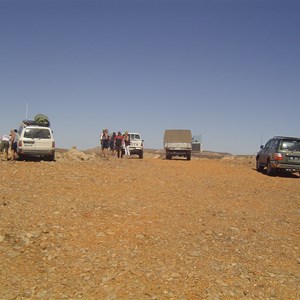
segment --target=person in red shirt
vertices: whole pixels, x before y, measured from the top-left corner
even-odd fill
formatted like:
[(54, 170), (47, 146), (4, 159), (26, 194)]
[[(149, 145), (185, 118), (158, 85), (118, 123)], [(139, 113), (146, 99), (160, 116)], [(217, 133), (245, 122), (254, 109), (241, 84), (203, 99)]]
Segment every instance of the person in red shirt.
[(123, 141), (123, 136), (119, 130), (118, 133), (115, 138), (115, 148), (117, 155), (118, 158), (120, 158), (120, 155), (122, 159), (123, 153), (122, 155)]

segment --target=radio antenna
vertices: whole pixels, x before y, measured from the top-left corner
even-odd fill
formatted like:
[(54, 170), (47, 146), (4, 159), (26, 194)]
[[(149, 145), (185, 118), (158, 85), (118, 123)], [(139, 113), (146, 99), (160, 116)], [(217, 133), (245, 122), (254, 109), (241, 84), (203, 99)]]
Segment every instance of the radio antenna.
[(26, 103), (26, 114), (25, 119), (28, 120), (28, 103)]

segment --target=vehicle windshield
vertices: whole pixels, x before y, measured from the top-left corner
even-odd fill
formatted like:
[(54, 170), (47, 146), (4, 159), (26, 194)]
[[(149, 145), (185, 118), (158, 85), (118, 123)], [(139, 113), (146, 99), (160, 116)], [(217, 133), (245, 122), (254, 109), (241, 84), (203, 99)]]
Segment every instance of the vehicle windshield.
[(48, 129), (32, 128), (26, 128), (24, 133), (24, 137), (26, 138), (30, 138), (35, 139), (33, 138), (42, 139), (49, 139), (51, 138), (50, 131)]
[(280, 150), (293, 151), (300, 151), (300, 141), (298, 140), (283, 140), (280, 146)]

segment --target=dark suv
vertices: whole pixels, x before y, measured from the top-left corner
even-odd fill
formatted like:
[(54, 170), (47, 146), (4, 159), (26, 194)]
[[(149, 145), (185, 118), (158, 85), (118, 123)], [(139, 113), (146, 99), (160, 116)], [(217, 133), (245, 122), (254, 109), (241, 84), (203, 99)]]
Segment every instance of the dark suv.
[(300, 138), (279, 136), (275, 136), (267, 142), (265, 146), (261, 145), (261, 150), (257, 153), (256, 160), (256, 167), (257, 171), (261, 172), (266, 167), (267, 175), (275, 175), (279, 171), (286, 171), (292, 173), (298, 171), (300, 176)]

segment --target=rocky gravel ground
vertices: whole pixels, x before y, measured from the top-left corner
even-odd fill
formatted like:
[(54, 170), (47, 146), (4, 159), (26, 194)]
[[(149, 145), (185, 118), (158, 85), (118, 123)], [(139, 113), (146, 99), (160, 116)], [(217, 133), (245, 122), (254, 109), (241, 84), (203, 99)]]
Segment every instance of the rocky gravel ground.
[(299, 281), (300, 253), (299, 227), (300, 205), (300, 179), (298, 175), (271, 177), (256, 171), (254, 158), (229, 156), (218, 159), (199, 158), (188, 161), (181, 159), (165, 160), (155, 153), (142, 159), (131, 158), (127, 159), (103, 159), (97, 154), (87, 154), (74, 149), (64, 153), (58, 153), (56, 162), (30, 161), (0, 161), (0, 255), (1, 259), (0, 278), (0, 299), (205, 299), (300, 299)]

